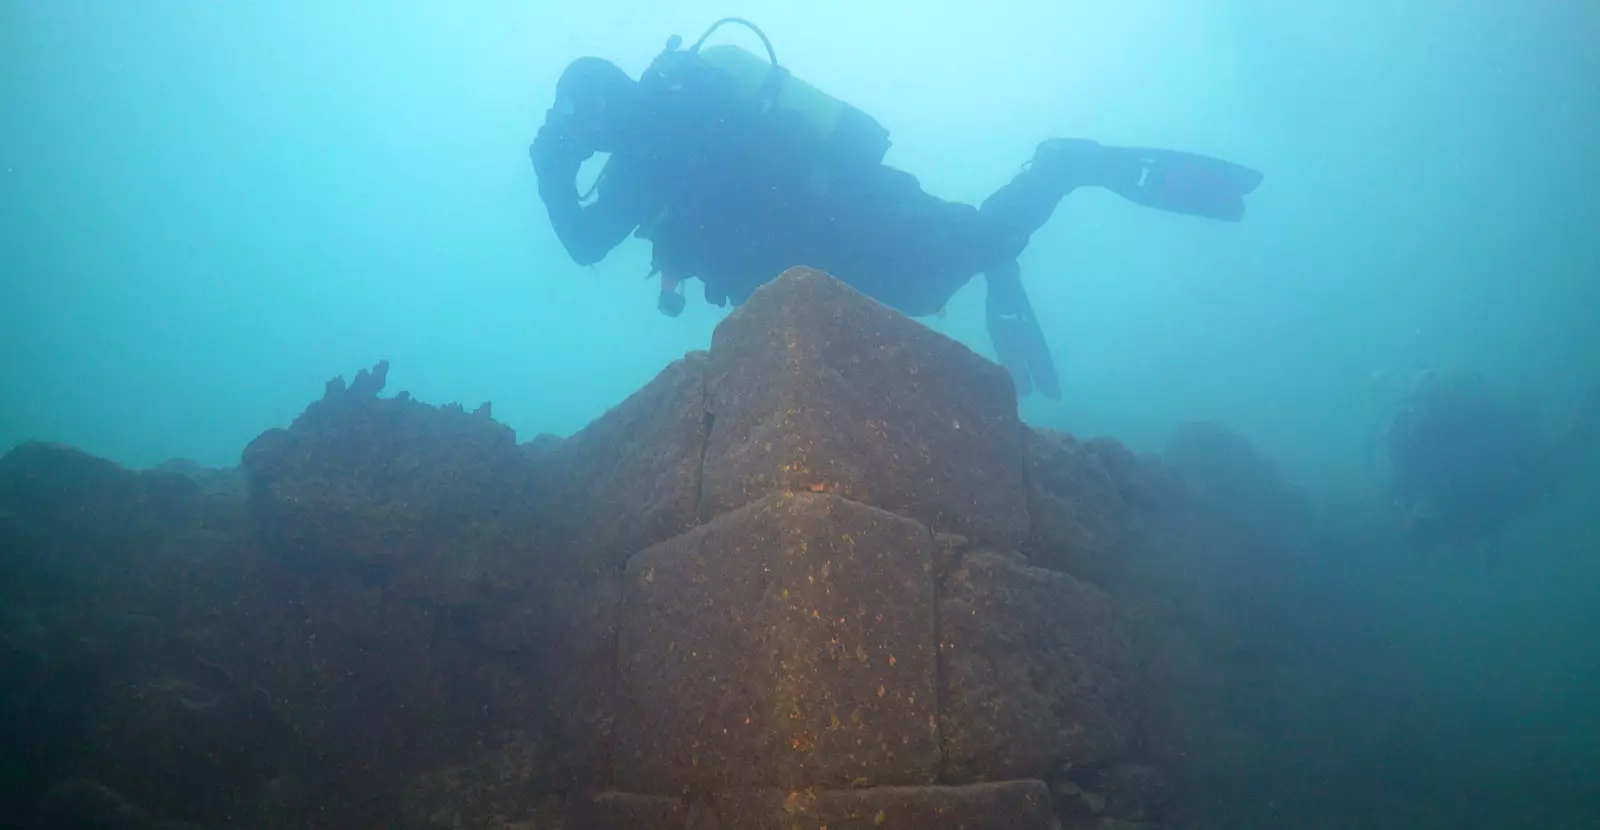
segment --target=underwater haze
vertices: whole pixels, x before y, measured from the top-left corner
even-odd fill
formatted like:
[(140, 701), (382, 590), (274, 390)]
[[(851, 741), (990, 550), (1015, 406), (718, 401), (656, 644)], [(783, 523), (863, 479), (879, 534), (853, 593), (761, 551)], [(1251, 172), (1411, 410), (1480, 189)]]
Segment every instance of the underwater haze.
[[(5, 2), (0, 263), (4, 396), (0, 444), (57, 439), (138, 467), (178, 456), (224, 466), (262, 429), (286, 423), (327, 378), (390, 358), (394, 384), (428, 400), (493, 401), (497, 416), (526, 436), (577, 430), (686, 350), (705, 346), (724, 310), (693, 300), (678, 320), (656, 312), (646, 243), (633, 240), (593, 270), (574, 266), (559, 246), (537, 197), (527, 150), (566, 62), (579, 55), (602, 55), (637, 75), (675, 32), (691, 39), (716, 17), (737, 13), (764, 27), (792, 72), (877, 116), (894, 140), (888, 159), (944, 198), (977, 202), (1013, 175), (1042, 137), (1069, 136), (1214, 154), (1264, 170), (1267, 179), (1238, 227), (1151, 212), (1096, 190), (1070, 195), (1023, 257), (1024, 276), (1065, 380), (1063, 401), (1025, 400), (1028, 420), (1153, 447), (1180, 421), (1210, 417), (1236, 426), (1291, 468), (1324, 474), (1354, 464), (1371, 429), (1372, 373), (1459, 364), (1534, 383), (1558, 404), (1577, 395), (1588, 356), (1598, 353), (1593, 199), (1596, 107), (1586, 79), (1600, 77), (1593, 4), (1162, 2), (991, 3), (321, 3), (95, 2)], [(987, 355), (979, 286), (969, 286), (934, 325)]]
[[(888, 160), (943, 198), (977, 203), (1011, 178), (1047, 136), (1186, 150), (1238, 161), (1266, 174), (1238, 225), (1156, 212), (1095, 189), (1070, 194), (1021, 257), (1023, 279), (1053, 347), (1065, 394), (1018, 403), (1026, 422), (1157, 451), (1182, 423), (1212, 419), (1240, 432), (1320, 500), (1338, 576), (1315, 584), (1304, 624), (1341, 656), (1367, 696), (1348, 705), (1411, 713), (1412, 725), (1373, 766), (1374, 779), (1475, 827), (1600, 827), (1600, 502), (1600, 475), (1528, 511), (1493, 568), (1400, 550), (1375, 525), (1384, 490), (1381, 430), (1393, 414), (1395, 381), (1425, 369), (1480, 372), (1560, 426), (1600, 383), (1600, 95), (1600, 6), (1592, 2), (1155, 0), (509, 2), (0, 0), (0, 451), (31, 439), (59, 442), (141, 469), (178, 457), (227, 468), (263, 430), (288, 425), (330, 378), (390, 360), (389, 389), (473, 408), (483, 402), (522, 439), (578, 431), (689, 350), (706, 348), (726, 310), (703, 303), (696, 285), (680, 318), (658, 313), (648, 243), (632, 239), (595, 268), (575, 266), (550, 228), (527, 154), (564, 66), (580, 55), (607, 57), (636, 78), (675, 33), (691, 41), (716, 19), (737, 14), (761, 26), (792, 73), (870, 113), (892, 133)], [(925, 323), (989, 357), (981, 279)], [(728, 27), (716, 38), (752, 46), (749, 31)]]

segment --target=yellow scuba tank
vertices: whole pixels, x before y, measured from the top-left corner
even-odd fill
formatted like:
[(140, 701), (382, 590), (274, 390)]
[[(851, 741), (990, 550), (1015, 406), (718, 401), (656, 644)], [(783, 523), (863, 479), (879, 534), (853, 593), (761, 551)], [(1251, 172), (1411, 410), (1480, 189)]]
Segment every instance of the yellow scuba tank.
[[(843, 114), (849, 105), (780, 68), (783, 74), (777, 85), (772, 102), (773, 108), (791, 111), (800, 116), (819, 139), (830, 142), (840, 129)], [(754, 99), (762, 95), (774, 70), (773, 65), (737, 45), (724, 44), (703, 49), (700, 54), (705, 62), (729, 75), (742, 99)]]
[[(812, 135), (826, 150), (831, 162), (837, 166), (875, 165), (881, 163), (890, 145), (889, 133), (870, 115), (796, 77), (778, 63), (770, 42), (758, 26), (739, 18), (726, 18), (715, 22), (688, 50), (678, 50), (681, 40), (676, 36), (670, 39), (666, 49), (647, 73), (667, 80), (674, 73), (674, 61), (694, 60), (719, 72), (728, 82), (732, 92), (742, 100), (753, 100), (770, 109), (784, 110), (799, 116)], [(760, 38), (767, 51), (767, 60), (736, 45), (724, 44), (702, 49), (706, 40), (722, 25), (731, 22), (747, 26)]]

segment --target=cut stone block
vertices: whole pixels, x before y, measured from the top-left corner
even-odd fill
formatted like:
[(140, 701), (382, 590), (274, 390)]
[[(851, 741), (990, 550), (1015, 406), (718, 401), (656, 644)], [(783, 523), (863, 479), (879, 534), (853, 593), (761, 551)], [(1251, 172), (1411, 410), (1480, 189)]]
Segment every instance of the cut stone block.
[(812, 792), (762, 790), (721, 794), (717, 800), (721, 830), (893, 830), (1051, 830), (1054, 821), (1049, 790), (1042, 781), (1028, 780), (961, 786), (890, 787)]
[(693, 352), (669, 366), (637, 392), (580, 431), (536, 456), (543, 479), (545, 522), (553, 553), (534, 565), (540, 591), (537, 606), (495, 621), (499, 643), (537, 642), (550, 702), (546, 711), (551, 746), (560, 747), (576, 780), (589, 782), (609, 769), (615, 708), (619, 575), (626, 558), (650, 545), (676, 536), (694, 525), (706, 426), (704, 414), (704, 352)]
[(1125, 750), (1133, 729), (1128, 680), (1132, 669), (1131, 648), (1119, 626), (1110, 597), (1100, 589), (1066, 575), (1029, 566), (997, 553), (973, 552), (945, 582), (941, 592), (941, 733), (944, 744), (943, 780), (956, 783), (1044, 776), (1054, 764), (1082, 766), (1116, 760)]
[(620, 647), (621, 676), (615, 759), (617, 786), (627, 791), (666, 794), (740, 786), (812, 787), (932, 783), (938, 767), (935, 628), (930, 532), (914, 521), (833, 496), (810, 494), (774, 494), (636, 555), (625, 575)]
[(695, 524), (707, 424), (704, 390), (707, 353), (693, 352), (669, 365), (646, 386), (547, 453), (551, 510), (547, 523), (565, 558), (618, 568), (633, 553), (684, 532)]
[(686, 830), (688, 807), (681, 799), (620, 792), (603, 792), (592, 798), (582, 799), (574, 804), (566, 823), (567, 830)]
[(715, 419), (706, 456), (702, 518), (737, 508), (777, 490), (831, 493), (915, 519), (937, 532), (958, 533), (979, 544), (1015, 550), (1028, 530), (1023, 452), (1025, 429), (1017, 417), (1015, 388), (1006, 372), (960, 344), (872, 300), (822, 272), (797, 267), (763, 287), (716, 328), (711, 353), (707, 400)]

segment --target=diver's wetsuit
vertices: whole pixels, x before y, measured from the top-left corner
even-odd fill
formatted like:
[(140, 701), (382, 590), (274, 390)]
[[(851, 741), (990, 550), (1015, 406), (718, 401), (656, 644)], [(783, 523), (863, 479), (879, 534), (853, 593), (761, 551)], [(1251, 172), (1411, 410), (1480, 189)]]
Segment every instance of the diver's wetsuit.
[[(879, 301), (914, 317), (935, 313), (978, 272), (988, 277), (987, 322), (996, 351), (1023, 395), (1036, 383), (1047, 397), (1060, 396), (1052, 358), (1022, 287), (1016, 259), (1062, 198), (1078, 186), (1102, 186), (1145, 206), (1231, 221), (1243, 217), (1243, 197), (1259, 184), (1261, 173), (1220, 160), (1166, 150), (1102, 147), (1093, 141), (1053, 139), (1042, 142), (1030, 166), (978, 207), (934, 198), (911, 174), (823, 145), (795, 113), (782, 108), (767, 109), (720, 89), (714, 79), (641, 88), (598, 185), (596, 202), (583, 206), (574, 180), (578, 164), (593, 150), (563, 151), (560, 123), (548, 120), (530, 151), (553, 228), (573, 260), (592, 265), (632, 234), (653, 241), (653, 264), (669, 284), (698, 276), (712, 305), (741, 304), (756, 288), (796, 265), (823, 270)], [(564, 76), (630, 81), (609, 62), (580, 58)]]
[(596, 189), (596, 202), (581, 209), (573, 182), (540, 179), (540, 193), (566, 251), (581, 265), (598, 261), (637, 229), (654, 243), (654, 264), (673, 279), (701, 278), (708, 302), (741, 304), (755, 288), (795, 265), (821, 269), (885, 304), (914, 316), (936, 313), (973, 275), (1014, 259), (1068, 189), (1060, 182), (1031, 182), (1044, 171), (1026, 173), (979, 209), (926, 194), (914, 175), (883, 165), (828, 168), (826, 155), (779, 111), (757, 116), (733, 101), (678, 99), (652, 113), (653, 131), (638, 149), (613, 154)]

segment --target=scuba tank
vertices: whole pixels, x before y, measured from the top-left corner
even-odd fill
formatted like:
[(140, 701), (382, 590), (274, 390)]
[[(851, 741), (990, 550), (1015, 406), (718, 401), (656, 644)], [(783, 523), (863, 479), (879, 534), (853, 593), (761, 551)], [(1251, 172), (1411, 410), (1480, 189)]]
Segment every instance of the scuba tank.
[[(643, 88), (668, 94), (691, 85), (714, 88), (736, 100), (750, 102), (763, 114), (779, 110), (798, 117), (812, 140), (822, 149), (823, 167), (830, 173), (844, 173), (881, 164), (891, 143), (888, 131), (867, 113), (797, 78), (779, 63), (770, 41), (760, 28), (741, 18), (729, 17), (714, 22), (690, 48), (683, 49), (680, 36), (670, 36), (665, 48), (639, 78)], [(765, 47), (766, 59), (735, 45), (703, 46), (713, 33), (726, 23), (738, 23), (753, 31)], [(677, 317), (685, 307), (681, 280), (661, 274), (654, 266), (646, 279), (662, 276), (657, 308), (667, 316)], [(636, 236), (650, 238), (651, 228), (641, 227)]]
[[(727, 91), (738, 99), (755, 102), (763, 112), (783, 110), (799, 116), (811, 135), (825, 151), (830, 167), (841, 168), (880, 165), (891, 143), (888, 132), (872, 116), (796, 77), (779, 63), (769, 39), (759, 27), (741, 18), (728, 17), (717, 21), (688, 49), (681, 49), (682, 39), (675, 34), (641, 78), (642, 85), (673, 89), (698, 75), (713, 72)], [(730, 43), (703, 49), (706, 40), (727, 22), (741, 24), (757, 34), (765, 48), (766, 59)]]

